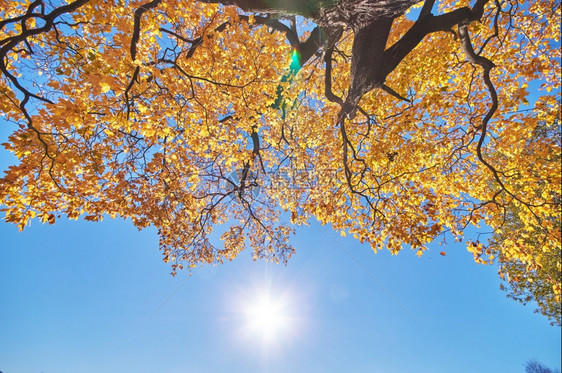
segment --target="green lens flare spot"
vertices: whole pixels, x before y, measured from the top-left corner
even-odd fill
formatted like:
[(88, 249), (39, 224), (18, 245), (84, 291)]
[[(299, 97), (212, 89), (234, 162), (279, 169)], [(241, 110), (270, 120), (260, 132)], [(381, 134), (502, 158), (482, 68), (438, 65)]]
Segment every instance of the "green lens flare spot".
[(301, 54), (295, 49), (293, 49), (291, 53), (291, 61), (290, 68), (291, 72), (296, 72), (301, 68), (299, 60), (300, 62)]

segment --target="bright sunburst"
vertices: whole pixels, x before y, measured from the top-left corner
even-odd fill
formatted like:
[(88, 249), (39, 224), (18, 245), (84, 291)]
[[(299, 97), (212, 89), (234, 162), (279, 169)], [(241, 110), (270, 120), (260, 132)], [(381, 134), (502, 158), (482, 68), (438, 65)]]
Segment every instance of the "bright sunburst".
[(252, 300), (249, 300), (244, 313), (246, 316), (249, 330), (252, 334), (256, 334), (262, 337), (265, 341), (269, 341), (280, 338), (287, 330), (291, 325), (289, 314), (289, 304), (285, 299), (281, 298), (274, 299), (268, 294), (263, 294)]
[(260, 351), (263, 356), (269, 358), (279, 357), (305, 339), (309, 325), (307, 316), (309, 312), (309, 299), (306, 288), (302, 287), (298, 289), (280, 275), (271, 274), (271, 269), (262, 274), (253, 273), (247, 274), (246, 281), (241, 283), (239, 287), (233, 289), (228, 293), (229, 305), (234, 312), (232, 321), (237, 323), (233, 330), (236, 336), (235, 341), (241, 349), (248, 349), (253, 353)]

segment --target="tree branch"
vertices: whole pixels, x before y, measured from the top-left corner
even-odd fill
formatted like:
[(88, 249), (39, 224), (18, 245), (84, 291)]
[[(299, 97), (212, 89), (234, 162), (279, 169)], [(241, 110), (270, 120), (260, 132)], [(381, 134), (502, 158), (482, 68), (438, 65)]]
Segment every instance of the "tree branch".
[(140, 6), (140, 7), (135, 10), (134, 15), (134, 23), (133, 32), (130, 49), (131, 59), (135, 61), (137, 49), (137, 44), (140, 38), (141, 20), (142, 15), (149, 10), (154, 8), (160, 4), (161, 0), (154, 0)]
[(318, 15), (322, 1), (318, 0), (198, 0), (203, 3), (217, 3), (225, 5), (233, 5), (238, 7), (244, 11), (249, 12), (275, 13), (280, 14), (284, 13), (289, 15), (293, 15), (297, 14), (305, 17), (312, 18)]

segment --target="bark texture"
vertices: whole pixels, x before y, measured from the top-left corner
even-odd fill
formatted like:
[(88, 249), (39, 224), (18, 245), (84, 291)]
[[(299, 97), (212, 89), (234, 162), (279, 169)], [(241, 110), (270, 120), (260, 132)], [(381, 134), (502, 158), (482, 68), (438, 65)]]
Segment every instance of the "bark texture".
[(335, 5), (321, 7), (319, 12), (315, 19), (319, 25), (326, 26), (330, 26), (339, 25), (345, 27), (350, 27), (357, 31), (381, 19), (392, 19), (397, 17), (404, 13), (410, 7), (421, 0), (341, 0)]
[(210, 3), (220, 3), (224, 5), (234, 5), (248, 12), (256, 12), (271, 13), (291, 15), (301, 15), (312, 19), (322, 26), (333, 26), (338, 25), (346, 27), (359, 28), (381, 18), (394, 18), (402, 14), (412, 5), (422, 0), (201, 0), (201, 2)]

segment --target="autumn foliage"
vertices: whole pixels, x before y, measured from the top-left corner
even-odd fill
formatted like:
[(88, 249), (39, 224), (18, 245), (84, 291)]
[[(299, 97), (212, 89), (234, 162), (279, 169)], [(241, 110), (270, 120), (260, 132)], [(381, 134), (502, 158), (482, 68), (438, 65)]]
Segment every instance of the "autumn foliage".
[[(23, 229), (34, 217), (53, 225), (57, 216), (96, 221), (106, 216), (129, 218), (138, 228), (157, 227), (164, 258), (174, 269), (233, 258), (248, 245), (256, 257), (285, 262), (294, 251), (289, 240), (293, 227), (315, 219), (370, 244), (374, 251), (385, 248), (395, 254), (407, 247), (421, 256), (433, 240), (465, 240), (477, 263), (491, 263), (501, 258), (500, 275), (514, 285), (549, 266), (549, 274), (539, 277), (552, 302), (561, 302), (560, 219), (561, 210), (560, 127), (560, 2), (556, 0), (523, 1), (515, 0), (422, 2), (402, 13), (370, 18), (369, 26), (357, 23), (330, 25), (314, 14), (295, 17), (285, 10), (244, 11), (234, 5), (248, 2), (99, 0), (56, 1), (0, 0), (0, 109), (5, 125), (16, 125), (5, 147), (18, 158), (0, 180), (0, 196), (5, 220)], [(387, 29), (378, 52), (366, 56), (370, 27)], [(212, 243), (210, 236), (214, 229), (221, 233), (222, 244)], [(356, 0), (343, 0), (321, 5), (330, 7)], [(467, 228), (480, 234), (463, 237)], [(517, 263), (517, 272), (510, 271), (508, 263)]]

